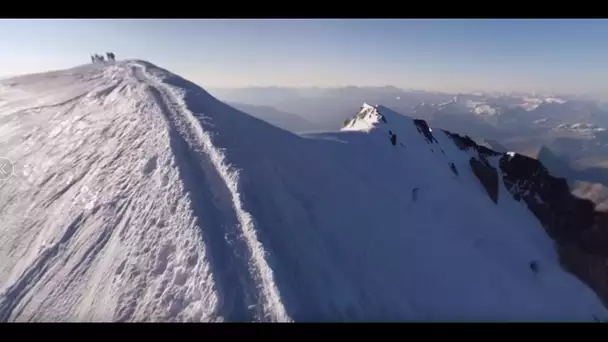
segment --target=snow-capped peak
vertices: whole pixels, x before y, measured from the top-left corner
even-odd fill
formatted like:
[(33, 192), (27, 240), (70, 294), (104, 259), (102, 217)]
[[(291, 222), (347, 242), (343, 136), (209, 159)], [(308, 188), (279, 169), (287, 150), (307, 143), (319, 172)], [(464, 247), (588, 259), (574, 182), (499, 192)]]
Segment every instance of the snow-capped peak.
[(567, 102), (568, 101), (559, 98), (553, 97), (549, 97), (545, 99), (544, 98), (544, 102), (550, 103), (554, 103), (563, 104)]
[(145, 61), (123, 61), (13, 78), (1, 94), (0, 111), (0, 155), (15, 161), (13, 176), (0, 182), (0, 321), (488, 321), (589, 321), (608, 318), (608, 313), (594, 292), (561, 267), (558, 252), (545, 230), (565, 232), (574, 218), (581, 222), (592, 214), (574, 210), (561, 183), (550, 177), (539, 164), (518, 155), (509, 159), (454, 133), (431, 129), (424, 120), (407, 118), (383, 106), (364, 105), (340, 132), (294, 135), (222, 103), (197, 86), (176, 75)]
[(361, 107), (359, 112), (355, 116), (349, 120), (347, 120), (342, 128), (343, 131), (359, 131), (368, 132), (379, 125), (381, 123), (386, 123), (386, 119), (378, 110), (378, 106), (374, 106), (364, 103)]

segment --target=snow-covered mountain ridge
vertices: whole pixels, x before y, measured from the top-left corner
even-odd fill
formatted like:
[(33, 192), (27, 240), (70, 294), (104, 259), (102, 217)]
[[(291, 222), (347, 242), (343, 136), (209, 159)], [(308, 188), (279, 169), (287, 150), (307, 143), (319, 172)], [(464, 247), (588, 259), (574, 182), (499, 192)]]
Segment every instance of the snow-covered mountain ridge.
[(577, 321), (608, 320), (608, 312), (590, 287), (562, 269), (557, 248), (542, 226), (559, 233), (571, 226), (561, 214), (549, 209), (545, 220), (543, 205), (553, 208), (550, 178), (518, 156), (504, 155), (479, 147), (468, 138), (442, 131), (434, 131), (422, 120), (412, 120), (383, 107), (365, 106), (340, 132), (295, 135), (254, 118), (219, 101), (199, 87), (146, 61), (127, 61), (11, 78), (0, 83), (0, 155), (14, 162), (14, 175), (0, 183), (0, 320), (171, 321)]
[[(499, 195), (499, 178), (503, 180), (504, 188), (509, 191), (503, 193), (519, 202), (523, 201), (531, 212), (536, 216), (549, 235), (556, 240), (562, 264), (592, 287), (607, 303), (608, 297), (608, 212), (595, 211), (593, 202), (571, 195), (566, 179), (551, 175), (540, 160), (512, 152), (500, 153), (478, 144), (468, 137), (444, 130), (440, 132), (451, 138), (458, 148), (471, 154), (469, 161), (470, 169), (487, 191), (488, 196), (496, 203)], [(384, 131), (391, 127), (387, 123), (387, 114), (396, 121), (403, 120), (402, 116), (383, 106), (371, 106), (365, 103), (360, 113), (344, 126), (343, 130), (358, 130), (369, 132), (373, 129)], [(432, 132), (424, 120), (414, 119), (414, 124), (429, 143), (436, 142)], [(394, 134), (394, 130), (388, 130), (390, 137)], [(454, 170), (454, 164), (450, 162), (450, 169)]]

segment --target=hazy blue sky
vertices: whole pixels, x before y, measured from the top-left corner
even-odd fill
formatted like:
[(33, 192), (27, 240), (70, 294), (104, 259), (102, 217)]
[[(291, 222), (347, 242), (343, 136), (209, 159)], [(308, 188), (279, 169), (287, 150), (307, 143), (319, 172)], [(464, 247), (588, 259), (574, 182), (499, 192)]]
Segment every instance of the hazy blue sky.
[(471, 90), (537, 90), (608, 93), (608, 21), (604, 20), (59, 20), (2, 20), (0, 24), (0, 75), (17, 74), (63, 68), (89, 62), (90, 53), (114, 51), (118, 58), (138, 58), (147, 60), (187, 78), (205, 87), (268, 85), (288, 86), (391, 85), (407, 88), (466, 91)]

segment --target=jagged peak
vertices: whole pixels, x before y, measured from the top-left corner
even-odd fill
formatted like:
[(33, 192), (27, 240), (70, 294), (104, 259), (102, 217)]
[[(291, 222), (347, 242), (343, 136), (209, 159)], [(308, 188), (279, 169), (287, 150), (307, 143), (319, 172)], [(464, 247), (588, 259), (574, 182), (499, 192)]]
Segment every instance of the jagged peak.
[[(416, 131), (429, 143), (438, 143), (433, 135), (432, 130), (425, 120), (408, 117), (398, 113), (387, 107), (380, 105), (371, 105), (365, 102), (361, 107), (358, 113), (353, 117), (344, 121), (341, 131), (358, 131), (368, 133), (374, 131), (378, 131), (382, 134), (388, 133), (390, 141), (394, 146), (396, 143), (397, 135), (402, 136), (414, 136)], [(415, 127), (415, 131), (410, 130)]]
[(387, 123), (386, 117), (380, 113), (377, 105), (373, 106), (365, 102), (360, 108), (356, 115), (351, 118), (344, 121), (343, 126), (341, 130), (348, 131), (359, 131), (368, 132), (373, 129), (376, 128), (379, 123)]
[(362, 109), (369, 109), (373, 110), (378, 106), (371, 105), (366, 102), (364, 102), (362, 106)]
[[(479, 144), (469, 136), (442, 130), (451, 140), (458, 149), (470, 155), (469, 164), (470, 170), (483, 187), (496, 206), (510, 198), (522, 204), (537, 218), (541, 225), (560, 247), (558, 252), (566, 268), (595, 290), (604, 303), (608, 303), (608, 287), (603, 281), (603, 277), (593, 275), (587, 271), (590, 267), (598, 274), (603, 274), (606, 268), (600, 260), (605, 260), (605, 252), (608, 239), (599, 227), (608, 222), (608, 214), (595, 212), (592, 201), (580, 199), (571, 194), (565, 179), (552, 174), (541, 161), (514, 151), (499, 152)], [(346, 130), (356, 130), (356, 125), (367, 119), (375, 119), (374, 124), (368, 126), (367, 131), (388, 132), (395, 136), (396, 146), (406, 148), (411, 151), (412, 146), (417, 152), (421, 147), (413, 127), (417, 128), (420, 135), (424, 136), (429, 144), (436, 142), (431, 129), (424, 120), (414, 119), (398, 114), (393, 118), (394, 111), (381, 106), (374, 106), (364, 103), (359, 113), (348, 122), (354, 126)], [(465, 165), (449, 165), (457, 178)], [(383, 124), (377, 119), (381, 116), (389, 122)], [(446, 148), (445, 141), (437, 134), (442, 146)], [(455, 154), (447, 154), (448, 160), (454, 159)], [(591, 265), (585, 264), (582, 260), (590, 260)]]

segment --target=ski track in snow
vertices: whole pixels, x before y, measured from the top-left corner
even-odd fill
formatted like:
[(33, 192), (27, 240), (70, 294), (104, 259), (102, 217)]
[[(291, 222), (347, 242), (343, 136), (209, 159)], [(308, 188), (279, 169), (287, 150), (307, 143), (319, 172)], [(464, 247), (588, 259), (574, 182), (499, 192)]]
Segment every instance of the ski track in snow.
[[(460, 151), (444, 132), (432, 131), (437, 143), (429, 144), (410, 120), (383, 107), (378, 108), (389, 122), (382, 124), (377, 110), (369, 106), (341, 132), (295, 135), (278, 129), (222, 103), (186, 81), (145, 61), (127, 61), (114, 64), (94, 65), (0, 81), (0, 155), (15, 161), (15, 175), (0, 184), (0, 321), (505, 321), (587, 321), (608, 316), (594, 293), (560, 267), (554, 244), (524, 204), (514, 201), (500, 181), (498, 205), (493, 203), (470, 170), (468, 159), (476, 153)], [(528, 267), (530, 260), (537, 260), (541, 271), (534, 275)], [(398, 134), (396, 147), (390, 144), (388, 131)], [(454, 175), (448, 166), (453, 162), (460, 175)]]

